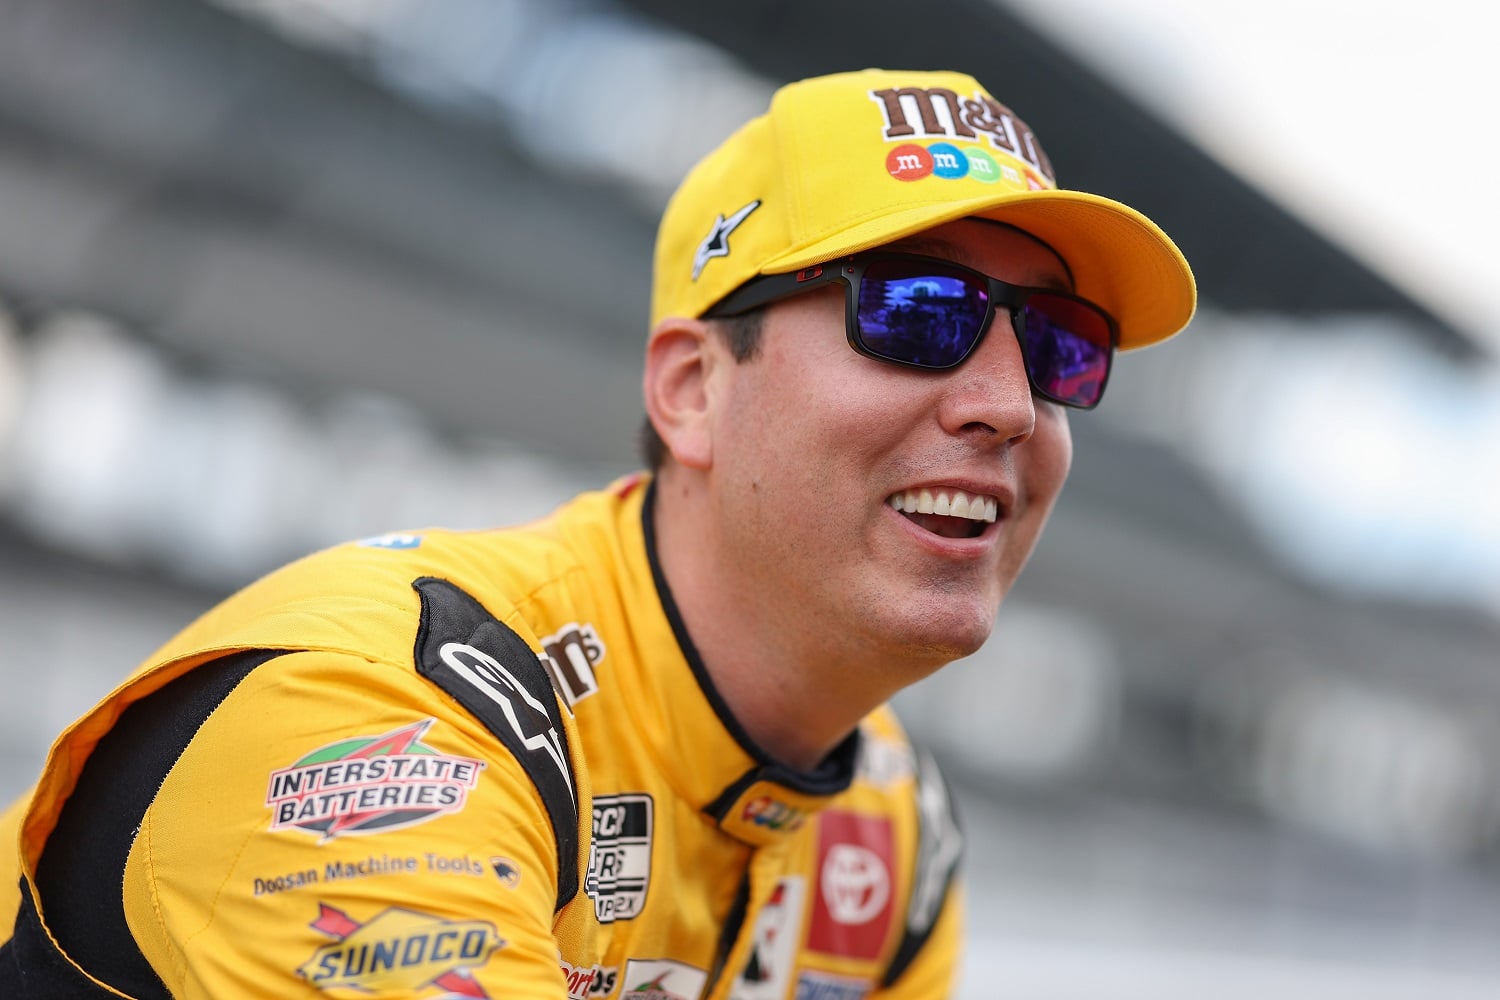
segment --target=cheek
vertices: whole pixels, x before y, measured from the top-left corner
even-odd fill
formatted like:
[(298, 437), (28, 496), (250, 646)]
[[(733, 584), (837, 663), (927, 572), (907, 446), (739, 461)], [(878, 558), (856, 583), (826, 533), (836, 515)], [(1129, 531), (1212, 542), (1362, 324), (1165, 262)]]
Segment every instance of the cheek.
[(1070, 471), (1073, 451), (1067, 412), (1064, 408), (1048, 403), (1038, 403), (1037, 428), (1027, 445), (1026, 458), (1026, 488), (1029, 502), (1049, 508), (1060, 492)]
[(880, 380), (858, 370), (860, 359), (841, 342), (825, 350), (790, 350), (773, 343), (752, 363), (755, 369), (742, 371), (728, 401), (729, 434), (738, 434), (750, 429), (758, 454), (781, 476), (799, 469), (816, 476), (818, 466), (858, 463), (860, 453), (877, 453), (888, 444), (888, 431), (900, 422), (890, 420), (893, 394)]

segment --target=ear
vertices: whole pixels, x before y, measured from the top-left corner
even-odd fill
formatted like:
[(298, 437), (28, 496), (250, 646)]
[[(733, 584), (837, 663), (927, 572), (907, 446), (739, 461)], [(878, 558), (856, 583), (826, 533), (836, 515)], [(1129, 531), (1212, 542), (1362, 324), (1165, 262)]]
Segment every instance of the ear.
[(645, 408), (649, 419), (676, 462), (689, 468), (706, 469), (712, 465), (711, 411), (713, 396), (710, 387), (711, 376), (720, 360), (720, 342), (708, 324), (701, 320), (670, 317), (661, 321), (651, 333), (647, 344), (643, 384)]

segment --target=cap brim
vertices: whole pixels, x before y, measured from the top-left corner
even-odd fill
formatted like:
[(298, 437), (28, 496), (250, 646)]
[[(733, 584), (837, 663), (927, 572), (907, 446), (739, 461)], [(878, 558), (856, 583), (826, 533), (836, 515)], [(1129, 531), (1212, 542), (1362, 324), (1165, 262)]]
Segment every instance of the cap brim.
[(1187, 325), (1196, 308), (1196, 284), (1187, 261), (1169, 237), (1144, 215), (1121, 203), (1100, 196), (1069, 190), (1039, 190), (904, 208), (866, 218), (835, 235), (795, 249), (766, 262), (763, 273), (789, 271), (882, 245), (949, 221), (967, 217), (990, 219), (1019, 227), (1050, 245), (1064, 258), (1076, 279), (1076, 293), (1101, 305), (1118, 321), (1122, 350), (1147, 346), (1167, 339)]

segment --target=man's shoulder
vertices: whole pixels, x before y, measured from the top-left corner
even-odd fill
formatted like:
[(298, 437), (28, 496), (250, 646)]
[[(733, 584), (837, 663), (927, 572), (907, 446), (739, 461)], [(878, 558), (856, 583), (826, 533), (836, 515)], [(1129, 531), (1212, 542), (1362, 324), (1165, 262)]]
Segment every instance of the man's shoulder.
[(618, 536), (631, 530), (632, 522), (620, 509), (624, 501), (608, 492), (579, 495), (543, 519), (523, 525), (470, 532), (436, 528), (393, 532), (357, 539), (316, 552), (267, 574), (224, 600), (164, 647), (157, 659), (204, 647), (275, 648), (313, 648), (362, 652), (359, 647), (386, 635), (407, 644), (423, 609), (416, 581), (433, 579), (447, 581), (530, 641), (539, 638), (528, 634), (538, 595), (582, 592), (579, 581), (607, 587), (621, 553), (640, 547)]
[(359, 539), (317, 553), (287, 568), (291, 573), (306, 574), (328, 594), (362, 587), (407, 589), (420, 576), (448, 579), (487, 606), (490, 599), (518, 601), (558, 580), (579, 573), (607, 579), (617, 574), (619, 564), (644, 556), (640, 511), (644, 490), (636, 488), (634, 479), (624, 479), (604, 490), (579, 493), (539, 519), (514, 525), (480, 530), (431, 529), (397, 532)]

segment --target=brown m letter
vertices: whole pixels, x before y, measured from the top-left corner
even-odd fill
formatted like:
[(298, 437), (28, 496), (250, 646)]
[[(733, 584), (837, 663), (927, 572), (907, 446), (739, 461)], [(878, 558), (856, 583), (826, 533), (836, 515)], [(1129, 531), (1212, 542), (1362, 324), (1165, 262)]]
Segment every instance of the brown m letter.
[(955, 134), (974, 139), (975, 133), (962, 118), (959, 97), (954, 91), (944, 88), (926, 88), (906, 87), (885, 89), (871, 92), (871, 97), (882, 102), (887, 125), (883, 135), (888, 139), (899, 138), (914, 135), (916, 130), (907, 120), (901, 98), (909, 98), (914, 102), (920, 115), (924, 134), (949, 134), (946, 126), (938, 118), (936, 108), (938, 99), (946, 103)]

